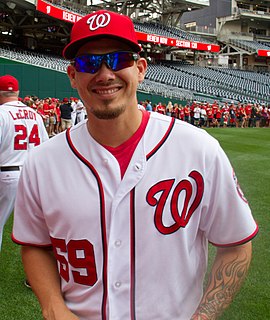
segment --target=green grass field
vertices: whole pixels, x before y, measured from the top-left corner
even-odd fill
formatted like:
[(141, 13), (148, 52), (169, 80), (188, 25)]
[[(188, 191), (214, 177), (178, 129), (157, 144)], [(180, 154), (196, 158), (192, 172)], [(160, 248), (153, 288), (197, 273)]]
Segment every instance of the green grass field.
[[(259, 233), (253, 242), (253, 258), (248, 277), (244, 285), (231, 306), (220, 319), (225, 320), (266, 320), (270, 319), (270, 239), (269, 235), (270, 225), (270, 129), (266, 128), (234, 129), (211, 129), (206, 130), (212, 135), (217, 138), (227, 154), (235, 170), (242, 189), (248, 199), (254, 215), (260, 229)], [(23, 284), (24, 279), (24, 275), (20, 257), (20, 248), (10, 240), (10, 236), (12, 224), (12, 216), (5, 229), (2, 252), (0, 258), (0, 320), (41, 320), (42, 318), (38, 304), (31, 290), (26, 288)], [(211, 255), (214, 250), (210, 250)]]

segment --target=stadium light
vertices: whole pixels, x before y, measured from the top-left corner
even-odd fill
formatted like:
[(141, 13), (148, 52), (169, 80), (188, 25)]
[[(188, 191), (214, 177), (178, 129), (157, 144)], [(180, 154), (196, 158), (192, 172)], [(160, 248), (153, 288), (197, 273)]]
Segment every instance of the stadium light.
[(6, 4), (8, 7), (9, 8), (12, 10), (15, 9), (16, 5), (16, 3), (8, 1)]

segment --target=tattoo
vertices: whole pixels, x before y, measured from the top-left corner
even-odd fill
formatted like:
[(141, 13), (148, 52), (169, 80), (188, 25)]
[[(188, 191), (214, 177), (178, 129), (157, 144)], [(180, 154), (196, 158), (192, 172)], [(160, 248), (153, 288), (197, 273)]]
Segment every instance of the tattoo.
[(191, 319), (202, 320), (206, 319), (209, 320), (215, 320), (229, 305), (232, 301), (233, 298), (240, 288), (246, 276), (250, 262), (246, 255), (242, 260), (237, 257), (228, 263), (221, 262), (217, 269), (211, 275), (209, 279), (207, 290), (203, 300), (200, 305), (196, 313)]

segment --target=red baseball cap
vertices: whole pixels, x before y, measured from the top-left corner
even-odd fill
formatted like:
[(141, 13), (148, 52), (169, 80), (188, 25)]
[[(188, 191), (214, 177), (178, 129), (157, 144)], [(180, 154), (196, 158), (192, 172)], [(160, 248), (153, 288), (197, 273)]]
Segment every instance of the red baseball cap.
[(119, 14), (118, 13), (105, 10), (99, 10), (83, 17), (73, 25), (71, 32), (70, 43), (64, 48), (63, 53), (64, 58), (71, 60), (74, 58), (79, 48), (83, 45), (89, 41), (104, 37), (112, 38), (117, 39), (126, 43), (136, 52), (140, 52), (141, 48), (138, 43), (133, 23), (131, 19), (127, 16)]
[(5, 75), (0, 77), (0, 91), (18, 91), (19, 89), (19, 85), (18, 80), (14, 77), (10, 75)]

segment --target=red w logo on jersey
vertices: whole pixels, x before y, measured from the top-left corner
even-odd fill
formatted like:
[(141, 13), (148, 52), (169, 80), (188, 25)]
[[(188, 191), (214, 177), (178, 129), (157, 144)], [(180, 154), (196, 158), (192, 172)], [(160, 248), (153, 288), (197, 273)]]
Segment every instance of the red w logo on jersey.
[[(152, 186), (148, 192), (146, 197), (147, 201), (151, 206), (156, 207), (154, 219), (155, 225), (159, 232), (163, 234), (170, 234), (176, 231), (180, 228), (184, 228), (188, 223), (192, 215), (199, 205), (202, 199), (204, 191), (204, 183), (202, 175), (196, 171), (192, 171), (189, 175), (190, 180), (185, 179), (180, 181), (173, 189), (171, 199), (170, 206), (172, 218), (174, 222), (169, 226), (165, 226), (163, 222), (163, 217), (164, 209), (169, 197), (169, 195), (175, 183), (175, 179), (170, 179), (159, 182)], [(184, 195), (182, 211), (180, 213), (178, 204), (180, 195), (184, 190), (185, 194)], [(192, 184), (191, 179), (195, 181), (196, 187)], [(158, 199), (159, 193), (160, 195)]]

